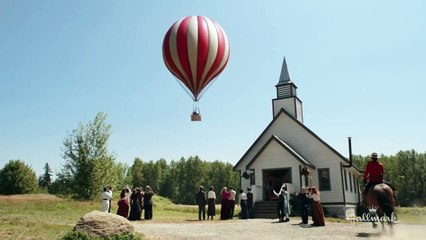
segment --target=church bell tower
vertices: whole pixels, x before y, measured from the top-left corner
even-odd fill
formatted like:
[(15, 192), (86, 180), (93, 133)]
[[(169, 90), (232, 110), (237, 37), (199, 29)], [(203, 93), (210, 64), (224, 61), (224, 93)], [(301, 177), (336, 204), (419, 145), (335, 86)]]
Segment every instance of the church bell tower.
[(280, 111), (282, 108), (303, 124), (303, 112), (302, 103), (298, 97), (296, 92), (297, 88), (295, 84), (291, 81), (287, 66), (286, 59), (284, 58), (283, 62), (280, 76), (279, 81), (276, 86), (277, 92), (277, 98), (272, 100), (273, 104), (273, 116), (275, 117)]

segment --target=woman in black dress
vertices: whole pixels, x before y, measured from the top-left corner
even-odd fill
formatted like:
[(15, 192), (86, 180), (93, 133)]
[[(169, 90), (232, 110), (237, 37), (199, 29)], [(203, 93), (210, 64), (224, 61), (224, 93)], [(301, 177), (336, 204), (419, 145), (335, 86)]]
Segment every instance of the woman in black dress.
[(141, 220), (141, 203), (140, 203), (138, 194), (140, 194), (140, 190), (141, 189), (137, 188), (133, 190), (131, 195), (130, 198), (130, 206), (131, 208), (128, 220), (134, 221), (135, 220)]

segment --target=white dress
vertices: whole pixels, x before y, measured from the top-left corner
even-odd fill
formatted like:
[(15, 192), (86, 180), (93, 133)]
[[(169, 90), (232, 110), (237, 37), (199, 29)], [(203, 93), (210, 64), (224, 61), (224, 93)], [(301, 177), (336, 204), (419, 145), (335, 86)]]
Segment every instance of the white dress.
[(111, 198), (111, 197), (110, 193), (106, 192), (102, 192), (101, 195), (101, 209), (100, 211), (104, 212), (108, 212), (110, 202), (109, 204), (109, 202)]

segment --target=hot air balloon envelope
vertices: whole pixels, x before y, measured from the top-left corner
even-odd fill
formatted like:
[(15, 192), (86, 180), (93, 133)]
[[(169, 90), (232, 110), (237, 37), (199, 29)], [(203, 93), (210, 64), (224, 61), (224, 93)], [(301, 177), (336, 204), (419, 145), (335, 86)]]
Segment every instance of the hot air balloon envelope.
[(223, 70), (226, 66), (230, 55), (230, 49), (227, 37), (221, 26), (207, 17), (199, 16), (187, 16), (174, 23), (167, 32), (164, 38), (162, 47), (164, 63), (170, 72), (179, 80), (194, 102), (198, 102), (204, 92), (209, 86)]

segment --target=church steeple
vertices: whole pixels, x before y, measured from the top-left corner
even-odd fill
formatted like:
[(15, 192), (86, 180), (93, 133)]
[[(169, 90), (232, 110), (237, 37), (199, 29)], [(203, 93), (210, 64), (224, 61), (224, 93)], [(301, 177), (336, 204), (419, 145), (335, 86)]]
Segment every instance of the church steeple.
[(291, 82), (291, 81), (288, 70), (286, 60), (284, 56), (282, 67), (280, 76), (279, 81), (277, 85), (284, 84), (286, 83)]
[(280, 76), (278, 84), (276, 85), (277, 91), (277, 98), (280, 99), (290, 97), (297, 96), (296, 90), (297, 88), (293, 82), (291, 81), (287, 66), (286, 59), (284, 58), (283, 62)]
[(298, 99), (296, 90), (297, 88), (295, 84), (291, 80), (287, 66), (286, 59), (284, 58), (282, 66), (279, 80), (276, 86), (277, 92), (277, 98), (273, 100), (273, 113), (275, 117), (283, 107), (284, 111), (285, 110), (298, 120), (303, 123), (303, 117), (302, 102)]

